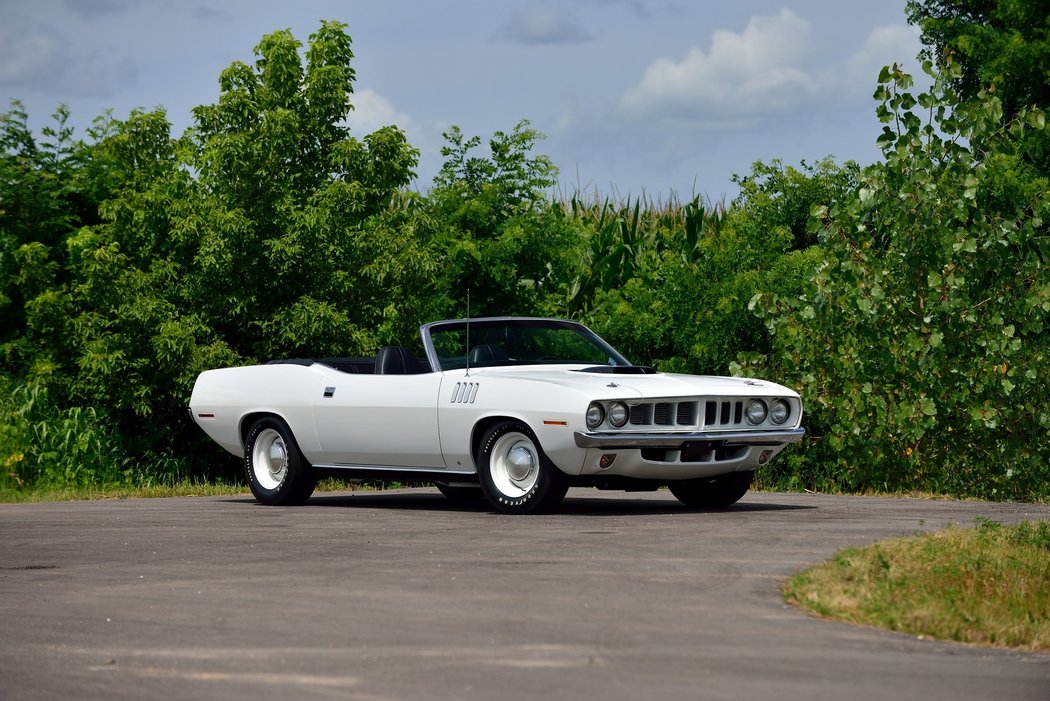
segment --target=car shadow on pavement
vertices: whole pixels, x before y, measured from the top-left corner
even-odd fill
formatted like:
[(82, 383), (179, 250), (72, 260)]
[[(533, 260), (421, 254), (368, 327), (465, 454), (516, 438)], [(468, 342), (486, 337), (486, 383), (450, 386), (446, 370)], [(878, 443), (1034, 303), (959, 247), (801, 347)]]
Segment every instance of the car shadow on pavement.
[[(569, 495), (554, 515), (608, 516), (613, 515), (683, 515), (703, 513), (720, 514), (813, 509), (818, 507), (808, 505), (765, 503), (752, 503), (744, 500), (726, 508), (693, 508), (684, 506), (669, 494), (663, 499), (655, 495), (644, 498), (634, 498), (617, 493), (613, 496), (605, 496), (596, 490), (592, 496)], [(314, 494), (306, 503), (306, 507), (329, 507), (475, 513), (497, 514), (485, 499), (450, 499), (436, 492), (363, 492)], [(250, 499), (245, 503), (257, 503)]]

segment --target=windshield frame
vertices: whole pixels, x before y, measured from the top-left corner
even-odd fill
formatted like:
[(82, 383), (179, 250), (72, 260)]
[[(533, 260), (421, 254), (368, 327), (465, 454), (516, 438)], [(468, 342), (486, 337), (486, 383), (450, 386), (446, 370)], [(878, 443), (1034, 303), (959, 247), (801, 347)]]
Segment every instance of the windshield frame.
[[(442, 362), (434, 342), (433, 334), (448, 331), (465, 331), (469, 327), (472, 335), (475, 328), (480, 329), (501, 327), (519, 329), (563, 329), (572, 331), (605, 355), (608, 360), (603, 364), (612, 367), (633, 367), (632, 363), (622, 356), (618, 351), (583, 324), (562, 319), (527, 317), (482, 317), (484, 318), (447, 320), (429, 323), (420, 327), (420, 333), (428, 361), (435, 371), (442, 371), (466, 368), (466, 364)], [(560, 362), (529, 363), (509, 362), (505, 364), (494, 362), (485, 363), (484, 367), (531, 367), (551, 365), (594, 365), (594, 363), (567, 360)], [(469, 347), (464, 347), (464, 358), (469, 357)]]

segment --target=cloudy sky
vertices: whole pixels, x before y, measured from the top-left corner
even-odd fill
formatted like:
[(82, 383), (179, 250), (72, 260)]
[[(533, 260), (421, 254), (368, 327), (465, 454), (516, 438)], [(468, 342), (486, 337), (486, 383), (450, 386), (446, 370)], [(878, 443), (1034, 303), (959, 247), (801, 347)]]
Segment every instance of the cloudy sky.
[(323, 19), (344, 21), (353, 40), (357, 80), (351, 128), (359, 136), (385, 124), (397, 123), (422, 152), (418, 186), (425, 189), (440, 165), (441, 134), (452, 124), (484, 137), (526, 118), (547, 137), (540, 148), (559, 167), (563, 191), (583, 190), (622, 197), (643, 192), (657, 198), (701, 194), (715, 201), (735, 195), (732, 174), (746, 174), (754, 160), (813, 161), (827, 155), (869, 163), (879, 156), (874, 144), (879, 131), (871, 96), (880, 66), (899, 61), (917, 73), (918, 33), (907, 24), (901, 0), (405, 0), (0, 0), (0, 95), (23, 101), (35, 126), (43, 125), (60, 102), (68, 105), (81, 129), (109, 108), (119, 119), (135, 108), (164, 107), (176, 134), (192, 124), (192, 107), (217, 101), (219, 72), (235, 60), (254, 62), (253, 49), (265, 34), (288, 27), (304, 45)]

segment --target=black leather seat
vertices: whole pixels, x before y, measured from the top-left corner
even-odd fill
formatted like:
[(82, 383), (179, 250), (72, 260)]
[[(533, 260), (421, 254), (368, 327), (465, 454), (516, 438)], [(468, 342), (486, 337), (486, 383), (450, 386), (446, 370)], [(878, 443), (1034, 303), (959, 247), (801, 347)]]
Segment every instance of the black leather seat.
[(502, 362), (509, 360), (508, 356), (499, 346), (492, 344), (482, 344), (484, 345), (475, 346), (470, 349), (470, 361), (472, 365), (477, 364), (490, 364)]
[(394, 374), (402, 375), (407, 374), (419, 374), (425, 371), (419, 361), (409, 349), (402, 346), (387, 346), (380, 349), (377, 354), (375, 366), (375, 374), (383, 374), (387, 375)]

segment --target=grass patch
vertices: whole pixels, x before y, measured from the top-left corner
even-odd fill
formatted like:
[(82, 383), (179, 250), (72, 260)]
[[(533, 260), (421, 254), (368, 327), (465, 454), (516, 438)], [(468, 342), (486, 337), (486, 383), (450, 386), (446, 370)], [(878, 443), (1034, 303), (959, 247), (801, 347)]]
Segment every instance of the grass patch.
[(68, 487), (19, 490), (5, 489), (0, 491), (0, 503), (32, 503), (66, 501), (112, 499), (181, 497), (194, 496), (221, 496), (249, 494), (247, 486), (230, 484), (183, 481), (165, 485)]
[[(250, 491), (245, 484), (213, 483), (186, 480), (170, 484), (133, 486), (124, 485), (48, 488), (14, 489), (0, 488), (0, 503), (29, 503), (113, 499), (222, 496), (242, 495), (250, 496)], [(384, 489), (395, 489), (408, 486), (419, 486), (415, 484), (387, 483), (351, 483), (335, 479), (323, 479), (318, 482), (315, 493), (342, 491), (370, 491)]]
[(845, 549), (829, 561), (791, 577), (782, 587), (785, 600), (822, 617), (942, 640), (1045, 652), (1050, 652), (1050, 523), (1045, 521), (1027, 522), (1008, 527), (986, 519), (978, 519), (976, 529), (953, 527), (941, 532), (879, 542), (866, 547)]

